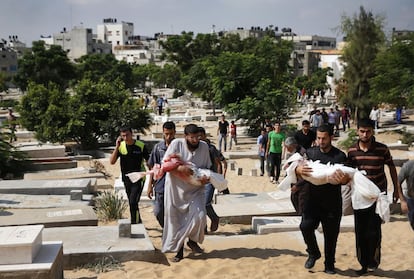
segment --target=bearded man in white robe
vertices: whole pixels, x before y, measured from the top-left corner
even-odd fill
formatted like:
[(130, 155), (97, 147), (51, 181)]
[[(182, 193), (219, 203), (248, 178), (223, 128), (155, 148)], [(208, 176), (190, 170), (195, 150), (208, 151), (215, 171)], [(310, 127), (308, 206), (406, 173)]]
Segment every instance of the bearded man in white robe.
[[(190, 184), (182, 179), (183, 174), (193, 175), (193, 170), (186, 164), (180, 166), (175, 170), (167, 173), (165, 183), (165, 207), (164, 228), (162, 240), (162, 252), (178, 252), (172, 261), (178, 262), (183, 259), (184, 242), (188, 238), (187, 245), (193, 252), (202, 253), (203, 251), (198, 244), (203, 242), (204, 238), (204, 232), (206, 225), (206, 212), (205, 205), (204, 186), (200, 186)], [(210, 169), (211, 163), (208, 145), (204, 142), (200, 140), (199, 128), (194, 124), (190, 124), (185, 127), (184, 133), (185, 137), (182, 139), (176, 139), (171, 143), (166, 152), (164, 157), (167, 158), (172, 155), (178, 155), (182, 161), (190, 162), (199, 168)], [(203, 185), (210, 181), (206, 176), (200, 178)]]

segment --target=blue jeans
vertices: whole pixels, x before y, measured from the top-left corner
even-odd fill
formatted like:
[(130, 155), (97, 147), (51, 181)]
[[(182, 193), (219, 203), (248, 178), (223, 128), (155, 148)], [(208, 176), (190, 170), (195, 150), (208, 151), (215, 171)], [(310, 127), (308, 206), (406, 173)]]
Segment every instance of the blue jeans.
[(220, 133), (218, 137), (218, 143), (219, 147), (218, 150), (221, 151), (222, 151), (221, 146), (222, 148), (222, 144), (224, 141), (224, 151), (226, 151), (227, 147), (227, 134), (222, 134)]
[(406, 199), (408, 207), (408, 218), (411, 226), (414, 231), (414, 199), (413, 199), (406, 197)]
[(154, 214), (158, 222), (163, 229), (164, 225), (164, 192), (155, 192), (154, 212)]
[(211, 203), (213, 198), (215, 189), (213, 185), (210, 183), (209, 183), (204, 186), (205, 188), (206, 207), (206, 212), (208, 217), (212, 220), (217, 219), (219, 218), (214, 210)]

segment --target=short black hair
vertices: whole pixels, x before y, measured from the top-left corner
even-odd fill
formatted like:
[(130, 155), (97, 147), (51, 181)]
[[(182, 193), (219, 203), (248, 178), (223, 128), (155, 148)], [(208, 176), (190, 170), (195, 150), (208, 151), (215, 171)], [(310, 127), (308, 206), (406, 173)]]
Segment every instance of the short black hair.
[(124, 126), (120, 128), (120, 132), (127, 132), (128, 131), (132, 133), (132, 128), (128, 126)]
[(168, 121), (163, 124), (163, 129), (174, 130), (176, 129), (175, 123), (171, 121)]
[(364, 119), (359, 119), (357, 123), (357, 128), (364, 127), (376, 128), (375, 127), (375, 122), (372, 120), (368, 118), (362, 118)]
[(204, 136), (206, 133), (206, 132), (205, 128), (201, 127), (198, 127), (200, 134), (201, 132)]
[(196, 134), (200, 132), (199, 127), (197, 125), (193, 124), (189, 124), (185, 126), (184, 133), (186, 135), (192, 134)]
[(308, 120), (303, 120), (302, 123), (302, 125), (310, 125), (310, 121)]
[(317, 129), (318, 132), (326, 132), (331, 136), (333, 135), (333, 131), (328, 125), (324, 124), (324, 125), (319, 126)]

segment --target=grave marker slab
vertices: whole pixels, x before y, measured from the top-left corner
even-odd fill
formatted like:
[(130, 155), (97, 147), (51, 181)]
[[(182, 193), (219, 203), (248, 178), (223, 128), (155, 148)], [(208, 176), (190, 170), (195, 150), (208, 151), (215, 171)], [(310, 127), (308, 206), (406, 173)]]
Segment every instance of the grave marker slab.
[(35, 226), (26, 226), (6, 227), (0, 228), (0, 264), (31, 264), (38, 253), (40, 249), (42, 242), (42, 235), (43, 225), (37, 225)]
[(97, 226), (98, 220), (95, 212), (91, 206), (79, 206), (77, 207), (45, 208), (35, 209), (9, 209), (3, 210), (0, 214), (0, 226), (32, 225), (37, 224), (43, 224), (45, 228), (49, 227), (72, 226)]
[(254, 216), (258, 216), (291, 215), (296, 213), (291, 203), (290, 198), (287, 197), (287, 194), (277, 190), (278, 195), (274, 192), (266, 193), (268, 192), (256, 193), (241, 193), (225, 195), (217, 195), (217, 204), (213, 204), (214, 209), (219, 217), (228, 219), (234, 223), (251, 224), (252, 218)]
[(67, 179), (65, 180), (4, 180), (0, 181), (0, 193), (9, 194), (18, 194), (41, 195), (70, 195), (70, 190), (82, 190), (83, 194), (91, 193), (91, 185), (96, 183), (96, 179)]

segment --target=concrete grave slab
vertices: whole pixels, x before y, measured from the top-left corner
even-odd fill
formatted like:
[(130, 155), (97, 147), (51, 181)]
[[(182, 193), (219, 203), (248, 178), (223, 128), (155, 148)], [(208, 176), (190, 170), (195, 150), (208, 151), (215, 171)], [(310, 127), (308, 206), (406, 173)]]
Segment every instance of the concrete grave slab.
[(44, 240), (51, 241), (63, 241), (64, 269), (71, 268), (84, 264), (93, 262), (105, 256), (111, 256), (115, 259), (121, 261), (137, 260), (148, 261), (154, 260), (155, 256), (155, 248), (150, 240), (143, 224), (135, 224), (131, 226), (131, 237), (119, 237), (119, 226), (80, 227), (73, 227), (51, 228), (44, 229), (43, 236)]
[(82, 195), (82, 200), (71, 200), (71, 195), (36, 195), (14, 194), (2, 194), (0, 197), (0, 207), (5, 208), (25, 209), (32, 208), (53, 208), (57, 207), (78, 206), (87, 206), (93, 204), (93, 195), (85, 194)]
[(246, 158), (255, 159), (259, 159), (259, 155), (258, 155), (257, 151), (227, 151), (222, 154), (228, 159), (239, 159)]
[(65, 150), (65, 146), (63, 145), (41, 144), (34, 144), (31, 142), (22, 142), (17, 144), (17, 149), (26, 153), (29, 158), (40, 158), (61, 157), (65, 157), (66, 155)]
[(277, 232), (299, 231), (299, 225), (301, 221), (301, 216), (280, 216), (278, 217), (252, 217), (252, 229), (258, 233), (256, 234), (265, 234)]
[(39, 251), (42, 243), (42, 235), (43, 225), (36, 225), (34, 226), (26, 226), (6, 227), (0, 228), (0, 264), (28, 264), (32, 263)]
[(4, 180), (0, 181), (0, 193), (9, 194), (16, 194), (49, 195), (70, 195), (70, 190), (82, 190), (83, 194), (91, 193), (91, 186), (96, 183), (96, 179), (67, 179), (65, 180)]
[(219, 217), (227, 219), (233, 223), (250, 224), (253, 216), (263, 216), (286, 215), (292, 215), (296, 213), (291, 203), (290, 198), (287, 198), (287, 194), (281, 191), (266, 193), (268, 192), (256, 193), (241, 193), (225, 195), (217, 195), (217, 203), (212, 205)]
[(50, 227), (75, 226), (97, 226), (98, 222), (98, 219), (95, 212), (92, 207), (86, 206), (79, 206), (77, 207), (45, 208), (37, 209), (6, 209), (0, 212), (0, 227), (5, 226), (13, 226), (26, 225), (43, 224), (45, 228)]
[[(301, 222), (301, 216), (292, 216), (264, 217), (258, 216), (260, 217), (252, 217), (252, 229), (258, 234), (265, 234), (278, 232), (295, 231), (300, 231), (299, 226)], [(354, 232), (354, 218), (352, 214), (347, 216), (342, 216), (340, 227), (341, 232)], [(321, 234), (323, 232), (321, 224), (318, 228), (318, 230)]]
[(63, 273), (63, 245), (61, 241), (56, 241), (52, 242), (43, 242), (37, 255), (31, 264), (20, 264), (0, 265), (0, 278), (9, 279), (45, 278), (62, 279), (64, 278)]
[(104, 174), (96, 171), (96, 169), (92, 168), (77, 167), (77, 168), (62, 169), (50, 171), (29, 172), (24, 174), (24, 180), (35, 180), (56, 179), (68, 179), (91, 178), (105, 178)]

